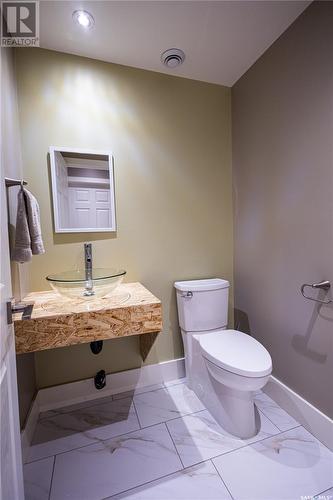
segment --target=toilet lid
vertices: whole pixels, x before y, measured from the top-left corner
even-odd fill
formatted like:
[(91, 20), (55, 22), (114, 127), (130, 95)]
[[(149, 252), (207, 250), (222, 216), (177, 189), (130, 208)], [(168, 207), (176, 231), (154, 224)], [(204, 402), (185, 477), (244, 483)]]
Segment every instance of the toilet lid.
[(200, 343), (202, 350), (203, 357), (220, 367), (233, 373), (249, 377), (261, 377), (270, 374), (272, 369), (272, 361), (270, 355), (263, 345), (260, 344), (257, 340), (250, 336), (239, 331), (233, 330), (220, 330), (200, 336)]

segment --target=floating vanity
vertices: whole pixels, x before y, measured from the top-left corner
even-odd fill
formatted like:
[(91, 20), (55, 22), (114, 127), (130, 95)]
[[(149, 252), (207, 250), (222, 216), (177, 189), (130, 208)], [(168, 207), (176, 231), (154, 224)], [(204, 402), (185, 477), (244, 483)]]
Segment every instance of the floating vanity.
[(119, 285), (110, 297), (83, 299), (85, 298), (69, 299), (60, 295), (56, 291), (35, 292), (28, 294), (22, 302), (27, 303), (34, 303), (31, 319), (22, 319), (20, 314), (14, 315), (14, 322), (17, 354), (27, 353), (79, 344), (128, 336), (139, 335), (141, 356), (145, 358), (158, 332), (162, 331), (162, 302), (140, 283), (128, 283)]

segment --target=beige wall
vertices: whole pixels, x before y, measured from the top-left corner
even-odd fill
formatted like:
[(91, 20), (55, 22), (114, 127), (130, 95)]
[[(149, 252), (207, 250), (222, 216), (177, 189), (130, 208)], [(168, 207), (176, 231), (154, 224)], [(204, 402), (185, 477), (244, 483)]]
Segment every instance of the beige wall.
[(236, 323), (246, 327), (246, 315), (251, 333), (267, 347), (273, 357), (273, 374), (324, 412), (333, 416), (333, 400), (330, 385), (333, 375), (333, 305), (320, 308), (313, 302), (304, 299), (299, 292), (303, 282), (311, 283), (326, 279), (333, 281), (333, 232), (332, 209), (333, 161), (333, 4), (329, 2), (314, 2), (244, 76), (238, 82), (232, 90), (233, 118), (233, 158), (235, 193), (235, 305), (239, 311)]
[[(18, 114), (18, 106), (16, 80), (14, 66), (14, 52), (10, 49), (1, 48), (1, 136), (2, 160), (4, 165), (5, 175), (12, 178), (22, 178), (22, 164), (19, 127)], [(17, 371), (20, 421), (22, 426), (25, 420), (36, 391), (36, 385), (34, 363), (34, 355), (30, 354), (17, 357)], [(17, 301), (25, 294), (28, 287), (28, 267), (25, 265), (18, 265), (12, 261), (11, 266), (12, 292)], [(9, 214), (9, 230), (12, 243), (15, 230), (17, 198), (17, 188), (13, 187), (7, 190)]]
[[(31, 267), (31, 290), (48, 289), (44, 276), (50, 273), (72, 268), (83, 259), (83, 241), (93, 241), (94, 261), (99, 266), (124, 267), (127, 271), (126, 281), (140, 281), (163, 301), (164, 331), (159, 337), (147, 361), (151, 363), (183, 356), (178, 326), (173, 282), (178, 279), (222, 276), (232, 281), (233, 270), (231, 164), (230, 89), (219, 86), (101, 62), (40, 49), (18, 49), (16, 53), (24, 168), (29, 186), (40, 202), (43, 234), (46, 248), (46, 255), (34, 257)], [(116, 235), (105, 234), (57, 235), (53, 233), (47, 155), (50, 145), (112, 150), (114, 155), (118, 230)], [(107, 373), (141, 366), (137, 338), (107, 341), (101, 355), (94, 356), (87, 345), (48, 351), (35, 355), (39, 388), (93, 376), (98, 369), (105, 368)]]

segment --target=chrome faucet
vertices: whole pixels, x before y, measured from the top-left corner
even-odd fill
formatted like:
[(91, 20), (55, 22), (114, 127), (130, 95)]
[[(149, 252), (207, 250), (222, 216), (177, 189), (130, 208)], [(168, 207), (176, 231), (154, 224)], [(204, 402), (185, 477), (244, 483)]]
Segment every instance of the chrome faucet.
[(91, 296), (95, 294), (94, 289), (93, 291), (92, 269), (92, 244), (90, 243), (85, 243), (84, 246), (85, 268), (85, 290), (84, 295), (87, 296)]

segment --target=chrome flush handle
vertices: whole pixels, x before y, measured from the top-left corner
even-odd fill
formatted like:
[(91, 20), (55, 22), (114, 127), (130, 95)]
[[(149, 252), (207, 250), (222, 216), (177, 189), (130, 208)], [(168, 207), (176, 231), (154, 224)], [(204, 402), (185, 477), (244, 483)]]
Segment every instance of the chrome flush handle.
[(193, 292), (189, 291), (185, 292), (184, 291), (181, 295), (182, 298), (184, 298), (188, 299), (193, 297)]

